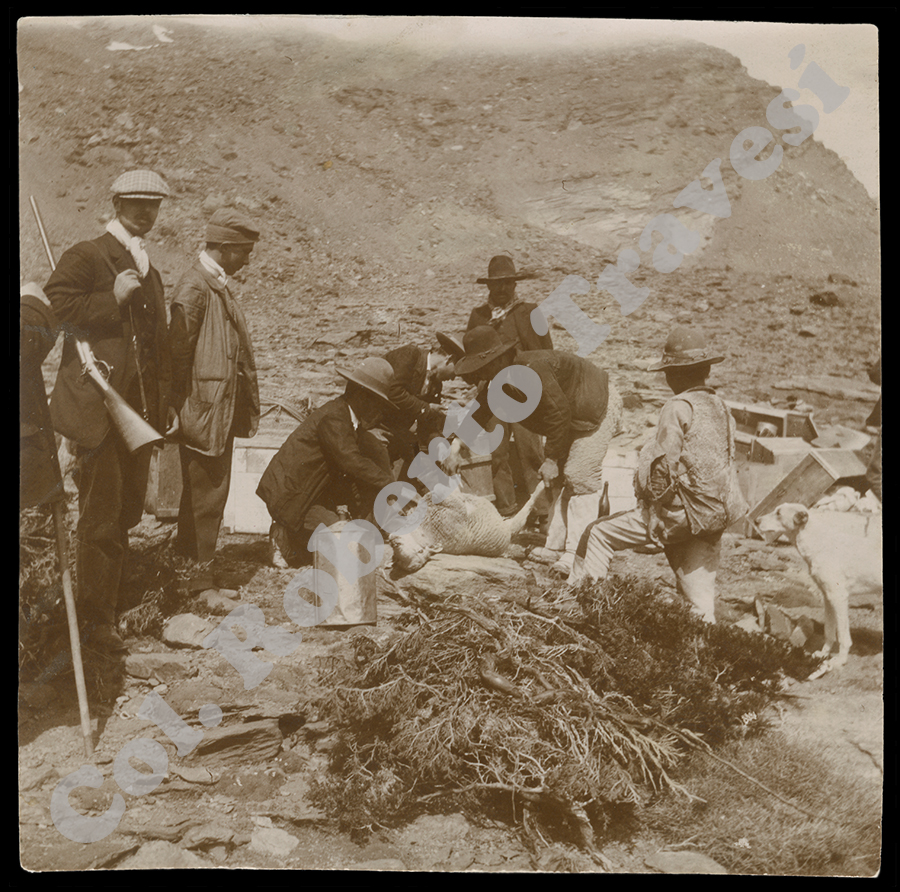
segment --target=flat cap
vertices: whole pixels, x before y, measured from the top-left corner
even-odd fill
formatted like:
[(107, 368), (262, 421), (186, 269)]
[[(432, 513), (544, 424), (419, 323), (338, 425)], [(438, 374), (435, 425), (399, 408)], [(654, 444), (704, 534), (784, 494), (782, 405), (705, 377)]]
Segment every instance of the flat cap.
[(161, 176), (153, 171), (144, 169), (145, 170), (134, 170), (123, 173), (113, 182), (111, 190), (114, 195), (125, 198), (159, 199), (169, 197), (170, 193), (169, 188)]
[(228, 208), (220, 208), (213, 213), (207, 225), (206, 242), (216, 244), (240, 244), (255, 243), (260, 238), (260, 232), (253, 227), (252, 221), (234, 209)]

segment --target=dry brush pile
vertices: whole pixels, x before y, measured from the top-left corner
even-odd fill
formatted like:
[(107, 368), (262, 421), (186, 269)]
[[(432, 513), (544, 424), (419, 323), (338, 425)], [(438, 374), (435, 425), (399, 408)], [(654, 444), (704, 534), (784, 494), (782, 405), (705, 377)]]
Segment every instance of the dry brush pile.
[(682, 603), (666, 598), (654, 584), (631, 578), (613, 578), (600, 586), (582, 588), (564, 609), (552, 591), (539, 598), (476, 603), (407, 601), (406, 626), (381, 646), (363, 634), (354, 638), (355, 658), (333, 665), (328, 678), (330, 694), (321, 705), (322, 715), (338, 730), (329, 776), (315, 784), (314, 797), (348, 829), (359, 832), (407, 821), (422, 811), (451, 809), (502, 816), (521, 827), (532, 844), (569, 840), (602, 859), (595, 849), (597, 840), (636, 826), (641, 806), (659, 793), (692, 794), (675, 780), (675, 771), (688, 753), (766, 728), (762, 710), (782, 694), (784, 673), (805, 677), (816, 663), (788, 645), (725, 625), (709, 626), (692, 617)]

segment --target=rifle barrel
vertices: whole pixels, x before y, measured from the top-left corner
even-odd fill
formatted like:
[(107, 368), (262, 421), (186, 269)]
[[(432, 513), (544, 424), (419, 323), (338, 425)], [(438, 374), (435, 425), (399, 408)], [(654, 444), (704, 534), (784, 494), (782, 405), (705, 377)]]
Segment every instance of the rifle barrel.
[(30, 202), (44, 248), (52, 271), (54, 271), (56, 266), (53, 254), (45, 228), (43, 224), (36, 200), (34, 196), (30, 196)]

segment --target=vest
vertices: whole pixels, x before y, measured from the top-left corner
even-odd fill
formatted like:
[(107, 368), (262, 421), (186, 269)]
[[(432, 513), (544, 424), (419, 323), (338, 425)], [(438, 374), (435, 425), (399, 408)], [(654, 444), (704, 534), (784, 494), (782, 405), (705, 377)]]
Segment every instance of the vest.
[[(653, 498), (647, 486), (643, 493), (637, 493), (642, 500), (664, 509), (659, 514), (673, 534), (667, 541), (675, 541), (686, 534), (699, 535), (721, 532), (745, 514), (748, 507), (739, 489), (734, 471), (735, 423), (725, 403), (715, 394), (704, 389), (684, 391), (675, 398), (689, 402), (693, 413), (690, 427), (685, 433), (682, 453), (675, 467), (670, 468), (670, 489), (664, 498)], [(637, 479), (649, 482), (651, 466), (660, 453), (654, 439), (641, 450)], [(678, 530), (678, 514), (684, 517), (683, 530)]]

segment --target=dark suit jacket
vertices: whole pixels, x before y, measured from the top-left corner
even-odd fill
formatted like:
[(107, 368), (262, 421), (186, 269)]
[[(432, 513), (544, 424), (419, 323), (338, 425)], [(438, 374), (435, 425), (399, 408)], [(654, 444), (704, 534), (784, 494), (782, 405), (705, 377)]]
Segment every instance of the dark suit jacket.
[(467, 327), (467, 331), (477, 326), (490, 325), (495, 328), (504, 340), (516, 341), (520, 350), (549, 350), (554, 348), (549, 332), (542, 336), (537, 335), (532, 326), (530, 317), (537, 304), (523, 302), (512, 308), (505, 318), (496, 323), (491, 321), (492, 306), (488, 303), (477, 307), (471, 312)]
[(439, 408), (432, 404), (431, 399), (440, 400), (440, 390), (436, 389), (431, 393), (425, 393), (428, 352), (414, 345), (405, 345), (386, 354), (384, 358), (391, 364), (394, 373), (389, 388), (390, 401), (396, 406), (398, 410), (385, 413), (381, 422), (392, 427), (409, 429), (414, 422), (419, 422), (421, 429), (442, 431), (446, 415)]
[[(136, 268), (132, 257), (113, 235), (107, 233), (99, 238), (77, 244), (64, 253), (44, 289), (58, 319), (65, 338), (60, 368), (50, 403), (51, 416), (56, 430), (85, 448), (95, 448), (109, 431), (110, 421), (99, 389), (85, 376), (75, 346), (75, 339), (87, 340), (96, 359), (111, 365), (110, 385), (140, 413), (141, 409), (137, 375), (137, 360), (132, 340), (131, 314), (128, 307), (120, 308), (112, 291), (117, 273)], [(166, 313), (162, 280), (152, 265), (146, 279), (130, 300), (142, 351), (141, 364), (148, 405), (148, 422), (160, 432), (164, 429), (169, 401), (171, 365), (166, 326)]]
[(348, 403), (344, 397), (338, 397), (315, 409), (288, 438), (270, 462), (262, 476), (256, 492), (266, 504), (273, 519), (296, 532), (301, 531), (306, 514), (314, 504), (322, 504), (330, 486), (344, 478), (379, 490), (393, 481), (387, 460), (383, 466), (368, 456), (378, 453), (378, 442), (369, 431), (354, 430)]

